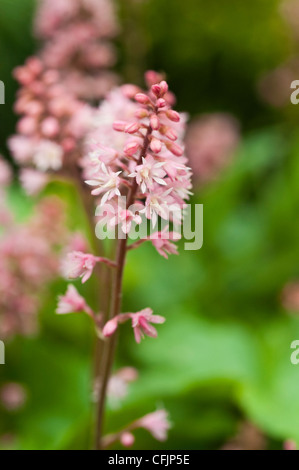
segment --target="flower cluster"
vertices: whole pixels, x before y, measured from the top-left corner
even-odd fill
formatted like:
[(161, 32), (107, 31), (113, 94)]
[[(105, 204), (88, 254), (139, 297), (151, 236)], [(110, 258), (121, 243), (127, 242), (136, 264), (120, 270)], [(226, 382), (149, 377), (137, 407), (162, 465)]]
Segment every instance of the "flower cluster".
[(114, 86), (117, 80), (115, 75), (107, 70), (115, 64), (116, 54), (109, 40), (115, 36), (118, 31), (118, 27), (112, 0), (41, 0), (37, 13), (35, 27), (36, 36), (46, 42), (40, 56), (48, 68), (59, 70), (60, 79), (73, 94), (81, 98), (93, 99), (103, 97), (109, 89)]
[[(15, 106), (15, 111), (22, 116), (18, 123), (17, 129), (18, 133), (9, 140), (9, 147), (18, 164), (36, 167), (41, 173), (48, 170), (57, 171), (63, 166), (70, 165), (78, 158), (78, 148), (92, 121), (92, 108), (75, 98), (59, 81), (59, 73), (54, 70), (47, 69), (39, 58), (31, 57), (23, 67), (18, 67), (15, 71), (15, 76), (21, 86)], [(34, 192), (40, 188), (46, 183), (45, 177), (39, 173), (32, 172), (24, 172), (22, 178), (24, 185), (29, 191)]]
[(37, 314), (40, 303), (40, 296), (47, 284), (56, 277), (59, 271), (59, 257), (57, 240), (64, 240), (65, 236), (63, 208), (58, 200), (52, 199), (44, 200), (37, 208), (36, 212), (29, 221), (21, 225), (14, 222), (13, 214), (9, 210), (1, 196), (3, 208), (5, 206), (7, 216), (4, 224), (0, 217), (1, 228), (0, 243), (0, 337), (5, 338), (17, 334), (30, 334), (36, 331)]
[[(135, 204), (134, 218), (137, 223), (136, 216), (145, 216), (155, 226), (159, 217), (168, 221), (181, 221), (186, 202), (190, 195), (191, 183), (191, 171), (186, 165), (187, 160), (184, 155), (183, 138), (186, 118), (172, 109), (173, 95), (169, 92), (167, 83), (163, 80), (151, 85), (146, 94), (133, 85), (127, 85), (113, 92), (101, 106), (99, 116), (104, 112), (109, 118), (109, 123), (98, 131), (97, 138), (98, 142), (93, 142), (93, 150), (82, 160), (88, 184), (93, 187), (92, 194), (101, 197), (101, 206), (108, 201), (111, 207), (115, 203), (119, 206), (118, 196), (127, 197), (133, 187), (134, 196), (130, 202), (130, 206)], [(152, 83), (153, 78), (160, 78), (157, 73), (151, 72), (146, 75), (148, 83)], [(125, 218), (130, 219), (133, 215), (130, 211), (130, 207), (126, 207)], [(116, 214), (118, 224), (122, 222), (120, 214)], [(119, 119), (113, 121), (113, 129), (111, 123), (114, 117)], [(107, 130), (108, 124), (111, 128)], [(118, 99), (120, 105), (118, 109)]]

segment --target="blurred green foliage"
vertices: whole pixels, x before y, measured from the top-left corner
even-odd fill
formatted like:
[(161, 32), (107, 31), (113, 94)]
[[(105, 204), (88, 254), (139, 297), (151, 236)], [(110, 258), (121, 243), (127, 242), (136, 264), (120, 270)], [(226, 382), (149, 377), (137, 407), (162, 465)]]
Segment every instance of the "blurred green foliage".
[[(280, 305), (280, 292), (286, 282), (299, 276), (299, 226), (297, 222), (299, 199), (299, 140), (291, 122), (287, 122), (284, 111), (274, 111), (261, 102), (256, 93), (256, 80), (285, 59), (293, 48), (286, 28), (277, 11), (278, 1), (200, 0), (147, 0), (138, 6), (135, 13), (144, 43), (144, 67), (166, 70), (172, 87), (178, 96), (179, 107), (193, 114), (217, 110), (234, 112), (244, 127), (244, 138), (233, 163), (218, 181), (197, 192), (192, 201), (204, 204), (204, 246), (199, 252), (184, 251), (182, 242), (179, 256), (164, 260), (147, 244), (130, 254), (125, 277), (124, 311), (135, 311), (148, 306), (167, 318), (166, 324), (160, 327), (158, 340), (147, 339), (140, 345), (134, 344), (131, 329), (125, 326), (119, 343), (118, 366), (133, 365), (141, 372), (139, 380), (130, 386), (130, 393), (119, 409), (109, 409), (107, 424), (109, 432), (163, 404), (170, 412), (173, 425), (167, 444), (159, 444), (141, 430), (137, 435), (135, 448), (216, 449), (236, 434), (240, 421), (250, 420), (266, 434), (270, 445), (280, 449), (284, 440), (292, 438), (299, 442), (299, 396), (297, 392), (299, 369), (290, 363), (290, 343), (299, 337), (299, 318), (285, 314)], [(40, 315), (41, 331), (39, 337), (28, 339), (18, 338), (6, 346), (7, 365), (0, 368), (1, 382), (14, 381), (24, 384), (28, 392), (28, 404), (16, 414), (0, 409), (0, 433), (16, 436), (15, 447), (25, 449), (75, 449), (89, 447), (91, 422), (90, 357), (93, 350), (93, 330), (88, 318), (77, 316), (58, 317), (54, 315), (56, 296), (66, 288), (62, 281), (58, 281), (49, 291)], [(6, 84), (6, 105), (1, 108), (0, 148), (4, 151), (6, 138), (12, 133), (15, 120), (12, 109), (16, 86), (10, 77), (13, 66), (21, 63), (35, 49), (30, 34), (33, 1), (29, 0), (0, 0), (0, 77)], [(78, 202), (71, 189), (54, 183), (47, 191), (60, 195), (68, 203), (71, 226), (83, 228), (85, 222), (79, 215)], [(9, 199), (20, 217), (30, 211), (31, 204), (19, 190), (12, 190)], [(119, 70), (130, 76), (132, 69), (126, 69), (124, 57), (131, 60), (135, 51), (125, 50), (121, 35), (119, 42), (120, 57)], [(83, 288), (86, 295), (92, 297), (92, 284)], [(128, 20), (126, 7), (121, 1), (121, 15)]]

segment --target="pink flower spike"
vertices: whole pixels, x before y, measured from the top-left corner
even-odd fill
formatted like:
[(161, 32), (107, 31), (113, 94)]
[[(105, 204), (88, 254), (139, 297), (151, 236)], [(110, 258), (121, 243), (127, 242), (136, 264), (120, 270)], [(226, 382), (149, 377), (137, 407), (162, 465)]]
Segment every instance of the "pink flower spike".
[(168, 413), (166, 410), (162, 409), (149, 414), (148, 414), (136, 422), (136, 426), (141, 427), (145, 429), (151, 433), (154, 438), (160, 441), (165, 441), (167, 438), (167, 431), (171, 428), (171, 424), (169, 420)]
[(59, 296), (59, 300), (58, 305), (56, 311), (57, 314), (67, 314), (85, 311), (88, 313), (91, 311), (87, 305), (84, 299), (78, 292), (74, 286), (70, 284), (67, 289), (67, 293), (63, 296)]
[(82, 283), (85, 283), (91, 276), (94, 268), (97, 262), (97, 258), (90, 254), (86, 254), (81, 252), (73, 252), (68, 254), (62, 265), (62, 271), (64, 275), (67, 279), (73, 279), (82, 278)]

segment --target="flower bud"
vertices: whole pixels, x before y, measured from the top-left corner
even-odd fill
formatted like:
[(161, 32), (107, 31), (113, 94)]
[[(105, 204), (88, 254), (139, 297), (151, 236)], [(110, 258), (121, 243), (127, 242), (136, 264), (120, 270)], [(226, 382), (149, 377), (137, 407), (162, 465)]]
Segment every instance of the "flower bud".
[(120, 132), (124, 132), (127, 125), (127, 122), (123, 121), (115, 121), (113, 124), (113, 129), (116, 131)]
[(148, 104), (150, 102), (149, 97), (145, 94), (141, 93), (137, 93), (135, 96), (135, 100), (141, 104)]
[(158, 130), (160, 126), (160, 122), (157, 116), (157, 114), (156, 116), (155, 114), (151, 116), (150, 120), (150, 124), (153, 130)]
[(170, 109), (166, 111), (166, 115), (168, 119), (174, 122), (178, 122), (180, 121), (180, 117), (179, 113), (173, 110)]
[(150, 146), (151, 150), (155, 153), (157, 153), (161, 152), (162, 148), (162, 144), (161, 141), (155, 138), (153, 139), (152, 140)]
[(131, 142), (127, 143), (124, 149), (124, 153), (130, 156), (132, 156), (137, 152), (140, 147), (140, 146), (138, 142)]

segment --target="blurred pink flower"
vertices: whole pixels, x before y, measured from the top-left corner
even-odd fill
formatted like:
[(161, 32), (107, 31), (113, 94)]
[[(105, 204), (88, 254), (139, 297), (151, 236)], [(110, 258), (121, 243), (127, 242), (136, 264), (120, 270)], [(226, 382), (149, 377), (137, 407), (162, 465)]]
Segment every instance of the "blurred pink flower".
[(136, 426), (144, 428), (152, 434), (154, 438), (160, 441), (164, 441), (167, 439), (167, 435), (168, 431), (171, 427), (170, 421), (169, 420), (167, 410), (161, 409), (149, 414), (148, 414), (136, 422)]
[(298, 281), (294, 281), (287, 284), (286, 285), (283, 290), (281, 298), (283, 307), (287, 310), (291, 312), (299, 312), (299, 283)]
[(62, 261), (62, 273), (66, 279), (73, 279), (82, 278), (82, 283), (85, 283), (91, 276), (94, 268), (97, 262), (97, 258), (93, 256), (93, 255), (75, 251), (68, 254), (66, 258)]
[(68, 285), (66, 294), (63, 296), (59, 296), (58, 306), (56, 310), (56, 314), (66, 314), (85, 311), (86, 313), (90, 313), (90, 309), (86, 303), (84, 298), (79, 294), (77, 290), (72, 284)]
[(240, 139), (239, 130), (239, 125), (236, 119), (227, 114), (212, 114), (205, 115), (193, 121), (189, 126), (186, 138), (186, 150), (194, 176), (194, 180), (198, 183), (207, 182), (215, 179), (228, 165), (231, 161)]
[(31, 168), (26, 168), (21, 170), (20, 177), (20, 181), (25, 191), (28, 195), (35, 195), (39, 194), (41, 190), (45, 187), (49, 180), (49, 176), (44, 173), (38, 171)]
[(4, 407), (8, 411), (17, 411), (23, 407), (25, 403), (27, 398), (27, 394), (23, 386), (17, 383), (11, 382), (7, 383), (0, 388), (0, 401)]
[(41, 52), (41, 57), (48, 68), (59, 70), (60, 80), (76, 97), (91, 99), (103, 97), (117, 82), (117, 76), (107, 70), (114, 65), (116, 58), (115, 51), (109, 41), (118, 31), (118, 27), (113, 2), (109, 0), (40, 0), (35, 23), (35, 34), (45, 42)]

